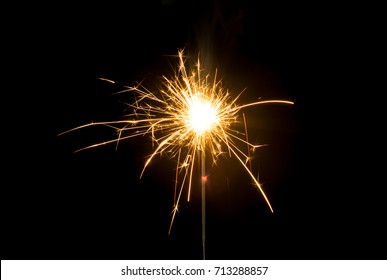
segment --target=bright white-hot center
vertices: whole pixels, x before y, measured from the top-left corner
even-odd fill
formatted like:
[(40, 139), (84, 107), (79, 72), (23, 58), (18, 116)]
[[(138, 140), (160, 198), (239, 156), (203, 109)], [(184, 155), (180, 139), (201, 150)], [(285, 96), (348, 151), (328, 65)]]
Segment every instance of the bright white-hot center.
[(187, 121), (190, 128), (196, 133), (200, 135), (207, 131), (212, 129), (218, 122), (218, 118), (217, 111), (210, 102), (202, 98), (195, 96), (191, 98), (189, 104), (188, 115), (188, 119)]

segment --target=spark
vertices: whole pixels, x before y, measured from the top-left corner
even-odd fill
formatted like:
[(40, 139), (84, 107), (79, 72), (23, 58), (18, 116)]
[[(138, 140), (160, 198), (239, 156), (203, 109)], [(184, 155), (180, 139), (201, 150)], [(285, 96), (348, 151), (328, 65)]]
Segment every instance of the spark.
[(99, 80), (105, 81), (110, 83), (115, 84), (115, 81), (109, 79), (103, 78), (102, 77), (98, 79), (101, 79)]
[[(183, 189), (187, 188), (187, 201), (190, 200), (194, 167), (196, 163), (202, 166), (202, 192), (208, 179), (204, 173), (204, 157), (208, 155), (215, 165), (220, 155), (235, 158), (251, 178), (254, 187), (260, 192), (271, 212), (275, 212), (269, 200), (257, 178), (252, 173), (250, 152), (265, 145), (254, 145), (248, 141), (246, 118), (240, 116), (241, 110), (249, 107), (271, 103), (295, 104), (291, 101), (283, 100), (260, 100), (250, 103), (240, 105), (236, 102), (242, 93), (234, 98), (228, 90), (223, 88), (215, 70), (213, 78), (208, 74), (204, 76), (199, 57), (191, 73), (186, 70), (186, 58), (183, 50), (178, 50), (178, 66), (171, 79), (163, 75), (160, 89), (155, 92), (150, 91), (140, 83), (135, 86), (127, 86), (121, 92), (134, 92), (135, 101), (128, 106), (134, 110), (122, 120), (103, 122), (93, 122), (66, 131), (60, 134), (92, 126), (107, 126), (117, 131), (117, 138), (88, 146), (76, 151), (79, 151), (113, 143), (117, 145), (120, 141), (136, 137), (149, 135), (154, 145), (154, 149), (147, 159), (140, 174), (140, 179), (153, 159), (158, 155), (168, 154), (172, 158), (177, 158), (174, 191), (174, 202), (168, 234), (170, 234), (183, 193)], [(244, 123), (245, 131), (240, 131), (234, 127), (239, 123)], [(247, 145), (247, 153), (242, 149), (241, 145)], [(114, 84), (112, 80), (101, 78), (101, 79)]]

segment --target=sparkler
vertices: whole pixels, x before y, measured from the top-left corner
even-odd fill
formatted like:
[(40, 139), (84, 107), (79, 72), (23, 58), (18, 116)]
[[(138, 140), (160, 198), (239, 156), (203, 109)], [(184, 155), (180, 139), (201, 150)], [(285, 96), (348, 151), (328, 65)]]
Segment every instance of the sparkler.
[[(154, 143), (154, 150), (147, 159), (140, 175), (140, 179), (156, 155), (168, 154), (172, 158), (177, 158), (174, 199), (171, 219), (168, 234), (170, 234), (184, 189), (187, 185), (187, 201), (190, 201), (194, 165), (196, 161), (201, 167), (202, 206), (202, 235), (203, 259), (205, 259), (205, 187), (206, 183), (205, 168), (206, 157), (209, 156), (215, 165), (220, 155), (235, 158), (251, 178), (254, 186), (260, 192), (271, 212), (273, 212), (272, 206), (261, 185), (252, 173), (250, 151), (263, 146), (250, 143), (247, 134), (246, 120), (243, 113), (244, 132), (234, 128), (236, 124), (241, 122), (240, 112), (245, 108), (270, 103), (294, 104), (293, 102), (284, 100), (260, 100), (255, 102), (239, 105), (237, 101), (241, 94), (233, 98), (229, 91), (225, 90), (218, 79), (216, 70), (213, 78), (209, 74), (203, 75), (199, 57), (196, 65), (189, 74), (185, 65), (186, 59), (182, 50), (178, 50), (178, 67), (172, 78), (162, 77), (162, 83), (159, 91), (152, 92), (140, 84), (133, 86), (127, 86), (121, 92), (134, 92), (135, 102), (129, 105), (133, 109), (132, 113), (125, 116), (124, 120), (101, 122), (94, 122), (71, 129), (60, 134), (87, 127), (104, 125), (115, 129), (117, 133), (117, 138), (85, 147), (76, 151), (93, 148), (108, 144), (118, 143), (123, 140), (141, 136), (149, 135)], [(247, 145), (247, 153), (242, 150), (241, 145)], [(181, 185), (177, 183), (181, 178)]]

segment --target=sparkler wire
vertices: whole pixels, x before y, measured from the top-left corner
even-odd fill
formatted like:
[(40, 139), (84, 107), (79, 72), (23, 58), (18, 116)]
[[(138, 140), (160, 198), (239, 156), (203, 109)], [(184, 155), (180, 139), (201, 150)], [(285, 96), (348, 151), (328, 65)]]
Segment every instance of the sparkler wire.
[(205, 174), (205, 151), (203, 150), (201, 154), (201, 174), (202, 172), (201, 181), (201, 197), (202, 225), (202, 240), (203, 260), (205, 260), (205, 253), (206, 253), (205, 249), (206, 229), (206, 204), (205, 206), (206, 200), (206, 184), (207, 178)]

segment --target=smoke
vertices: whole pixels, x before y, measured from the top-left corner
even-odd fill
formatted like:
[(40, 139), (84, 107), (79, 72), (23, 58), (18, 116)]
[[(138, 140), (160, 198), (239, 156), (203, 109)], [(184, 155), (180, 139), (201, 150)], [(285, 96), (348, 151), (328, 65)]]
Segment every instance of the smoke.
[[(193, 23), (193, 33), (192, 44), (190, 44), (200, 52), (200, 57), (204, 68), (212, 71), (221, 63), (223, 68), (225, 65), (225, 58), (232, 56), (237, 50), (239, 39), (244, 35), (244, 22), (245, 8), (237, 1), (228, 0), (224, 1), (217, 0), (213, 0), (201, 4), (197, 18)], [(190, 50), (194, 52), (196, 50)]]

